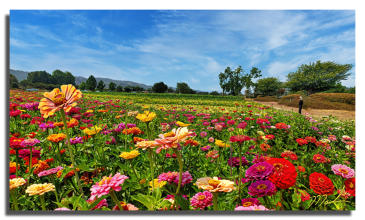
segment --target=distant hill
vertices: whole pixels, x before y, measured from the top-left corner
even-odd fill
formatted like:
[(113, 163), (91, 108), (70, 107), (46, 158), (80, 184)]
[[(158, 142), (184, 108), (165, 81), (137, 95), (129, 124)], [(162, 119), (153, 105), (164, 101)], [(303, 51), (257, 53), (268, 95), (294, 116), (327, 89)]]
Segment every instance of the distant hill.
[[(132, 81), (116, 80), (107, 78), (95, 77), (96, 81), (98, 82), (102, 80), (106, 86), (107, 87), (112, 82), (114, 82), (117, 86), (119, 85), (123, 87), (136, 87), (138, 86), (142, 88), (147, 89), (152, 88), (152, 86), (147, 85), (139, 83), (134, 82)], [(76, 76), (75, 79), (77, 85), (78, 85), (82, 82), (86, 82), (87, 78), (79, 76)]]
[(17, 79), (19, 82), (26, 79), (29, 72), (27, 72), (19, 70), (14, 70), (10, 69), (10, 74), (14, 75)]
[[(142, 88), (147, 89), (152, 88), (152, 86), (147, 85), (130, 81), (117, 80), (106, 78), (95, 77), (95, 78), (98, 83), (101, 79), (103, 81), (107, 88), (110, 82), (114, 82), (117, 86), (119, 85), (123, 87), (128, 87), (126, 86), (132, 87), (136, 87), (138, 86)], [(28, 75), (29, 72), (18, 70), (16, 70), (10, 69), (10, 74), (12, 74), (17, 78), (19, 82), (26, 79)], [(85, 82), (87, 79), (87, 78), (80, 76), (75, 76), (75, 81), (78, 86), (81, 82)]]

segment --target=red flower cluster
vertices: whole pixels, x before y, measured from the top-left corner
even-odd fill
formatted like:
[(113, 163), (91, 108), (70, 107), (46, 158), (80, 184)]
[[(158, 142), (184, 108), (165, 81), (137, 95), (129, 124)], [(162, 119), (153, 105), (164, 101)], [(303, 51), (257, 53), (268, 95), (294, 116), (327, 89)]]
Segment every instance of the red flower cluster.
[(230, 139), (231, 142), (240, 142), (238, 143), (242, 144), (242, 142), (251, 140), (252, 139), (248, 136), (242, 135), (238, 135), (234, 136), (231, 136)]
[(309, 180), (310, 188), (316, 193), (320, 195), (332, 195), (334, 191), (334, 186), (330, 178), (329, 178), (325, 175), (321, 173), (314, 172), (309, 176)]
[(307, 140), (301, 138), (297, 138), (299, 139), (296, 139), (296, 141), (300, 146), (308, 144)]
[(345, 182), (345, 191), (349, 193), (351, 196), (355, 196), (355, 178), (349, 178), (351, 179), (347, 179)]
[(296, 182), (297, 172), (294, 165), (289, 161), (283, 158), (271, 158), (267, 160), (267, 162), (274, 166), (274, 172), (269, 176), (269, 180), (274, 183), (277, 188), (286, 189), (290, 188), (291, 186), (295, 185)]
[(278, 129), (287, 129), (288, 127), (289, 126), (284, 123), (278, 123), (274, 125), (276, 126), (275, 127)]
[(313, 161), (316, 163), (325, 163), (330, 162), (330, 160), (324, 156), (320, 154), (315, 154), (313, 157)]
[(298, 158), (297, 156), (294, 152), (287, 150), (281, 153), (281, 157), (292, 160), (297, 160)]

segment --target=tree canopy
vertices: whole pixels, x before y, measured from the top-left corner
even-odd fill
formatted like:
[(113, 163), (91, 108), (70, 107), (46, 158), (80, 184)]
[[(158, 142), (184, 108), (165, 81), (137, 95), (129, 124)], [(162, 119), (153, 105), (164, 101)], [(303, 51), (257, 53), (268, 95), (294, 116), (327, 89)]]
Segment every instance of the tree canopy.
[(105, 87), (105, 83), (101, 80), (98, 82), (97, 89), (102, 92), (103, 91)]
[(114, 82), (110, 82), (109, 85), (109, 89), (110, 91), (114, 91), (116, 88), (116, 84)]
[(152, 91), (158, 93), (163, 93), (167, 91), (168, 90), (168, 86), (165, 83), (161, 82), (157, 82), (159, 83), (155, 83), (152, 88)]
[(298, 91), (303, 90), (310, 94), (317, 92), (325, 91), (335, 87), (342, 80), (346, 80), (350, 74), (348, 71), (352, 68), (352, 64), (345, 64), (343, 65), (332, 62), (326, 62), (316, 61), (318, 62), (308, 64), (304, 64), (299, 67), (296, 72), (289, 73), (287, 76), (288, 79), (286, 85), (289, 88), (293, 91)]
[(273, 96), (278, 94), (279, 92), (279, 90), (282, 86), (282, 84), (277, 78), (273, 77), (269, 77), (267, 78), (263, 78), (258, 80), (256, 84), (255, 90), (255, 94), (257, 94), (265, 96)]
[(227, 67), (223, 73), (222, 71), (219, 75), (219, 83), (223, 91), (223, 94), (228, 93), (232, 95), (237, 95), (241, 93), (242, 88), (246, 87), (247, 90), (251, 90), (250, 89), (254, 84), (251, 80), (255, 78), (261, 77), (261, 72), (258, 68), (254, 67), (253, 66), (250, 72), (245, 74), (241, 66), (239, 66), (234, 70), (232, 71), (230, 67)]
[(97, 82), (94, 76), (92, 75), (90, 75), (86, 82), (86, 89), (88, 90), (95, 91), (97, 84)]
[(184, 82), (178, 82), (176, 88), (176, 93), (189, 94), (194, 94), (195, 92), (194, 90), (190, 88), (188, 84)]

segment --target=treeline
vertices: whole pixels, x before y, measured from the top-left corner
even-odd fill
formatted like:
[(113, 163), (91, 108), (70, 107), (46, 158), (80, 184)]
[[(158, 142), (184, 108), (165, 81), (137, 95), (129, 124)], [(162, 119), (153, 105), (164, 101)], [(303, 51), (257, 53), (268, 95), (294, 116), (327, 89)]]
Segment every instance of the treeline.
[(343, 65), (332, 62), (324, 62), (319, 61), (309, 64), (304, 64), (298, 67), (297, 71), (288, 73), (286, 82), (281, 82), (277, 77), (268, 77), (259, 79), (253, 83), (253, 79), (262, 77), (261, 70), (253, 66), (249, 73), (244, 73), (244, 72), (241, 66), (233, 70), (229, 67), (219, 74), (219, 82), (224, 94), (237, 95), (241, 94), (241, 90), (245, 88), (244, 94), (249, 97), (266, 96), (281, 96), (285, 94), (299, 93), (305, 95), (321, 92), (328, 93), (355, 93), (355, 87), (346, 87), (341, 84), (341, 81), (349, 78), (352, 65), (347, 63)]
[(28, 73), (27, 79), (18, 82), (17, 78), (14, 75), (10, 74), (10, 88), (19, 88), (26, 89), (30, 88), (47, 89), (47, 90), (59, 87), (64, 84), (71, 84), (76, 85), (75, 81), (75, 77), (69, 72), (68, 71), (64, 72), (60, 70), (55, 70), (51, 74), (45, 71), (36, 71)]

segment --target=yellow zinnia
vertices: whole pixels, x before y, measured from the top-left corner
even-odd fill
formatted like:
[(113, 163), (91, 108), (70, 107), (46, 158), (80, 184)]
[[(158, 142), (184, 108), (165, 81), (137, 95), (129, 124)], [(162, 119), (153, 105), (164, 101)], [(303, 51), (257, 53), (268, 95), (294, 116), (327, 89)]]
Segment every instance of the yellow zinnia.
[(222, 147), (230, 147), (230, 145), (225, 143), (224, 142), (220, 140), (216, 140), (215, 143), (217, 146)]
[(86, 134), (91, 136), (96, 134), (100, 132), (102, 129), (103, 128), (101, 128), (96, 125), (90, 128), (86, 128), (82, 131), (85, 133), (86, 133)]
[(26, 194), (27, 192), (30, 196), (37, 195), (42, 195), (47, 192), (54, 191), (55, 191), (55, 186), (53, 184), (49, 183), (45, 183), (43, 184), (36, 184), (30, 185), (26, 190)]
[(76, 101), (80, 99), (82, 95), (81, 91), (77, 90), (73, 85), (69, 84), (70, 85), (63, 85), (61, 86), (61, 90), (57, 88), (54, 89), (50, 92), (46, 92), (43, 94), (45, 98), (42, 98), (39, 104), (40, 113), (42, 114), (44, 118), (47, 118), (52, 115), (57, 111), (61, 109), (62, 109), (66, 112), (70, 112), (71, 108), (77, 105)]
[(151, 188), (149, 189), (152, 190), (152, 186), (154, 185), (154, 189), (164, 187), (162, 186), (166, 185), (167, 182), (165, 181), (159, 181), (159, 179), (154, 179), (153, 182), (154, 180), (153, 185), (151, 180), (149, 183), (149, 184)]
[(190, 125), (191, 124), (186, 124), (180, 121), (177, 121), (176, 124), (180, 127), (186, 127)]
[(138, 150), (132, 150), (134, 151), (126, 152), (122, 152), (119, 156), (123, 158), (124, 159), (129, 160), (127, 159), (132, 159), (136, 157), (140, 154)]
[(9, 183), (9, 189), (11, 190), (19, 187), (20, 186), (24, 185), (27, 182), (22, 178), (14, 178), (10, 180)]
[(156, 114), (154, 112), (144, 111), (144, 113), (143, 114), (139, 114), (135, 117), (141, 121), (147, 123), (145, 122), (149, 122), (152, 121), (155, 117), (156, 119)]

